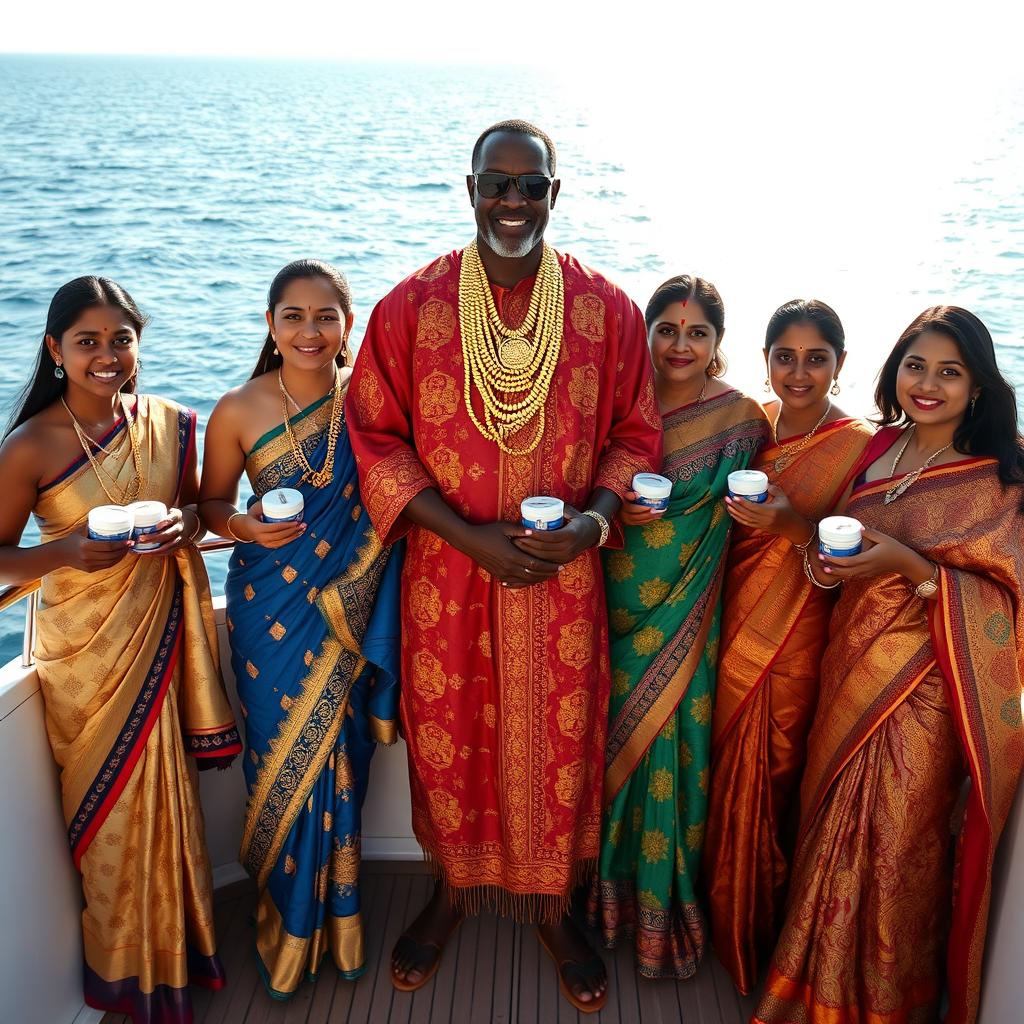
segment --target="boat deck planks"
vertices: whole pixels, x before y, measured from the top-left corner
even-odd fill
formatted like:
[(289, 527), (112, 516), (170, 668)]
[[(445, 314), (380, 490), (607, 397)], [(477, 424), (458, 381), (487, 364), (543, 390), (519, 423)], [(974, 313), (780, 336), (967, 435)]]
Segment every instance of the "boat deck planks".
[[(217, 893), (215, 910), (217, 933), (229, 984), (221, 993), (192, 988), (196, 1024), (418, 1024), (632, 1024), (639, 1020), (650, 1024), (745, 1024), (754, 1009), (755, 999), (738, 995), (723, 967), (709, 954), (694, 979), (682, 983), (644, 981), (635, 974), (630, 946), (603, 952), (611, 981), (606, 1007), (597, 1015), (579, 1014), (561, 997), (554, 965), (536, 940), (533, 929), (489, 914), (467, 919), (454, 936), (435, 978), (415, 994), (397, 992), (390, 983), (390, 950), (408, 919), (428, 899), (433, 880), (421, 864), (368, 862), (362, 867), (367, 969), (358, 982), (345, 981), (326, 963), (315, 983), (304, 983), (290, 1001), (276, 1001), (266, 996), (253, 960), (255, 894), (250, 882), (237, 883)], [(102, 1024), (129, 1024), (128, 1017), (107, 1013)]]

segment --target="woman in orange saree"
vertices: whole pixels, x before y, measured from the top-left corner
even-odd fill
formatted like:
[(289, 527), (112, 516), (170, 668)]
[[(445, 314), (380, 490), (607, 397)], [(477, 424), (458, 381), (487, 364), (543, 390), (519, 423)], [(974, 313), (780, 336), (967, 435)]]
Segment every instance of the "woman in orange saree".
[[(61, 795), (72, 855), (83, 881), (84, 998), (91, 1007), (129, 1015), (135, 1023), (184, 1024), (192, 1020), (189, 982), (214, 988), (225, 985), (213, 935), (212, 882), (191, 755), (203, 766), (219, 765), (241, 749), (219, 673), (216, 636), (207, 578), (200, 554), (189, 542), (202, 529), (196, 510), (195, 413), (152, 395), (133, 395), (142, 317), (131, 298), (112, 281), (81, 277), (60, 289), (52, 302), (35, 376), (0, 452), (5, 501), (0, 517), (0, 582), (41, 582), (36, 657), (50, 743), (60, 771)], [(91, 540), (84, 524), (92, 507), (138, 499), (162, 501), (171, 511), (148, 539), (157, 549), (135, 554), (131, 539)], [(30, 511), (40, 524), (41, 544), (17, 546)]]
[[(821, 692), (801, 792), (801, 823), (784, 924), (754, 1021), (898, 1024), (938, 1020), (946, 982), (948, 1024), (972, 1024), (977, 1017), (994, 851), (1011, 806), (1024, 757), (1020, 691), (1024, 677), (1024, 557), (1020, 542), (1024, 508), (1024, 454), (1012, 388), (999, 374), (990, 335), (978, 318), (956, 307), (935, 307), (908, 326), (883, 368), (876, 396), (884, 425), (861, 461), (845, 510), (864, 525), (864, 551), (845, 558), (811, 555), (805, 567), (821, 586), (845, 582), (821, 668)], [(966, 811), (957, 815), (958, 796), (966, 790)]]
[(768, 323), (764, 352), (770, 384), (780, 402), (766, 409), (774, 421), (775, 443), (760, 453), (753, 466), (769, 475), (770, 497), (764, 504), (726, 498), (729, 513), (736, 522), (725, 575), (718, 680), (712, 728), (712, 769), (704, 856), (712, 941), (717, 955), (742, 993), (751, 992), (777, 935), (788, 871), (785, 832), (799, 784), (808, 734), (817, 702), (819, 665), (834, 601), (828, 592), (814, 587), (804, 574), (801, 548), (812, 534), (805, 521), (826, 517), (845, 490), (851, 472), (873, 432), (865, 422), (848, 416), (832, 402), (846, 353), (843, 326), (832, 308), (817, 300), (794, 300), (777, 309)]

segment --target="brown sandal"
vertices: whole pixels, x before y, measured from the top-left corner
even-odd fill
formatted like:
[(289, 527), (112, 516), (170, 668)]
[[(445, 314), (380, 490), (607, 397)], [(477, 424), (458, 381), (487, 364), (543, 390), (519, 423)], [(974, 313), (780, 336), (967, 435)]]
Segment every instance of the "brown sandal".
[(559, 961), (538, 930), (537, 936), (540, 943), (550, 957), (557, 969), (561, 993), (570, 1004), (581, 1013), (596, 1013), (606, 1005), (608, 991), (606, 986), (605, 991), (588, 1002), (581, 1001), (572, 991), (568, 981), (580, 981), (593, 993), (593, 981), (602, 975), (607, 979), (606, 969), (603, 960), (595, 953), (583, 962), (568, 959)]
[(400, 952), (414, 962), (410, 970), (424, 970), (424, 976), (416, 982), (410, 982), (398, 977), (393, 962), (391, 966), (391, 980), (395, 989), (402, 992), (414, 992), (426, 985), (436, 973), (439, 967), (445, 946), (449, 942), (461, 923), (461, 918), (447, 935), (443, 945), (433, 942), (421, 942), (412, 937), (408, 932), (403, 933), (397, 941), (391, 957)]

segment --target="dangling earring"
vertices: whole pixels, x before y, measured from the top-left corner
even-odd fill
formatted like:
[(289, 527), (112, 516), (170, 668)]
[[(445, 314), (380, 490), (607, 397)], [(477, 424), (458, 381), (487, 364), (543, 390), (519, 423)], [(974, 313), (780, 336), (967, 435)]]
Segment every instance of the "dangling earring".
[(273, 354), (274, 356), (278, 356), (280, 354), (278, 349), (275, 344), (275, 346), (273, 349)]
[(343, 337), (342, 351), (341, 349), (344, 365), (349, 366), (350, 352), (348, 345), (348, 334)]
[(978, 396), (976, 395), (972, 397), (970, 404), (970, 415), (973, 416), (975, 411), (976, 403), (977, 405)]
[(54, 372), (54, 377), (62, 381), (65, 377), (65, 372), (61, 364), (57, 363), (53, 372)]
[(765, 393), (769, 393), (771, 390), (771, 386), (770, 377), (766, 377), (765, 381), (763, 385), (763, 389)]
[(838, 378), (835, 378), (832, 385), (830, 389), (830, 394), (834, 396), (839, 395), (841, 390)]

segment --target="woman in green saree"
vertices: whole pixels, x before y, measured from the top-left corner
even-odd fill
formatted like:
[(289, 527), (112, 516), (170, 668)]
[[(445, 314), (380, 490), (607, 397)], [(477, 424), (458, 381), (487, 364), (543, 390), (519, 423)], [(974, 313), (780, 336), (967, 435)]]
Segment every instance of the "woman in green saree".
[(704, 952), (706, 929), (695, 893), (706, 816), (710, 734), (719, 623), (721, 579), (731, 521), (724, 508), (728, 473), (747, 467), (770, 432), (762, 407), (720, 379), (725, 365), (719, 349), (724, 331), (724, 307), (716, 287), (703, 279), (682, 274), (663, 283), (650, 299), (645, 315), (665, 436), (664, 475), (673, 482), (668, 508), (661, 513), (639, 504), (624, 504), (625, 548), (606, 555), (605, 568), (613, 673), (605, 784), (606, 804), (597, 884), (590, 901), (591, 921), (602, 929), (607, 947), (633, 935), (637, 970), (643, 977), (692, 977)]

